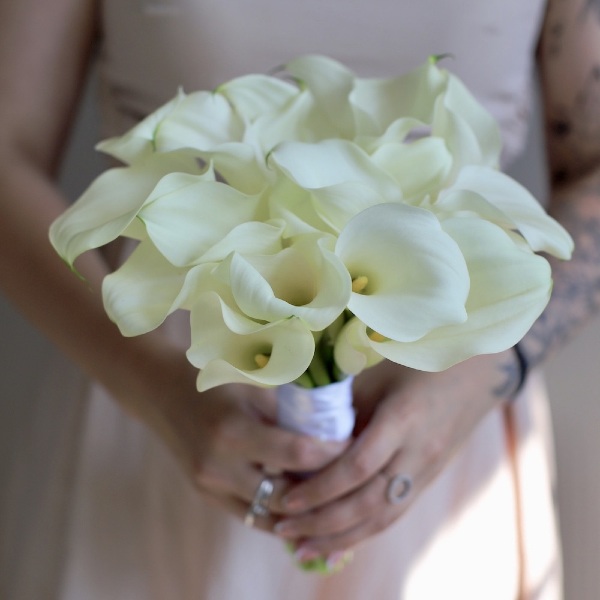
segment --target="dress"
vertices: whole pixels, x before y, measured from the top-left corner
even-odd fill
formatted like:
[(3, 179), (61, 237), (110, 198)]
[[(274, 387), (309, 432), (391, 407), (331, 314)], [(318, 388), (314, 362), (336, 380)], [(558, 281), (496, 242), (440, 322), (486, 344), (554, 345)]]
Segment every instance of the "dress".
[[(401, 520), (357, 550), (354, 562), (340, 574), (326, 578), (303, 573), (295, 567), (278, 539), (244, 527), (241, 523), (198, 498), (159, 441), (138, 424), (128, 420), (97, 385), (92, 388), (81, 443), (70, 508), (61, 600), (427, 600), (458, 597), (463, 600), (554, 599), (560, 597), (560, 566), (552, 498), (552, 459), (543, 383), (534, 375), (517, 401), (488, 415), (452, 462)], [(105, 135), (119, 133), (175, 94), (180, 85), (186, 90), (209, 89), (232, 77), (250, 72), (263, 72), (298, 55), (317, 52), (335, 57), (363, 76), (398, 74), (415, 66), (431, 54), (450, 53), (455, 57), (451, 66), (499, 120), (504, 137), (506, 162), (520, 149), (526, 126), (533, 52), (543, 13), (543, 0), (488, 2), (476, 0), (373, 0), (255, 0), (105, 0), (100, 3), (104, 39), (99, 58)], [(173, 335), (177, 336), (178, 322), (172, 322)]]

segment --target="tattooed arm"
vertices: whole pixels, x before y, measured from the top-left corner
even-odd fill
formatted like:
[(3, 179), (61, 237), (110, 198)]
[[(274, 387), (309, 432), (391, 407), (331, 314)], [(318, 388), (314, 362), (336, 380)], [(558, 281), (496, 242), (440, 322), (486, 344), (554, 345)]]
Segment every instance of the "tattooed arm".
[(549, 212), (567, 228), (575, 240), (575, 251), (571, 262), (552, 261), (554, 277), (554, 291), (548, 308), (519, 345), (527, 363), (531, 366), (541, 363), (547, 356), (575, 334), (600, 307), (600, 0), (551, 0), (541, 39), (538, 57), (541, 70), (547, 149), (551, 178), (551, 192)]

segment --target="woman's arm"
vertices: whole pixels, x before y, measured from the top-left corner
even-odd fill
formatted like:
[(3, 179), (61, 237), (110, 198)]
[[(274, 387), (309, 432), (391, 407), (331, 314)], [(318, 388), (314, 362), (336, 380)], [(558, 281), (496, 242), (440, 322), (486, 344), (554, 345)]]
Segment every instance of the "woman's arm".
[[(357, 378), (355, 394), (364, 429), (342, 457), (319, 475), (297, 486), (286, 498), (290, 510), (314, 512), (281, 522), (277, 529), (284, 538), (302, 541), (302, 556), (327, 555), (350, 547), (384, 529), (403, 514), (424, 488), (435, 478), (485, 415), (513, 394), (519, 382), (519, 364), (512, 349), (498, 354), (476, 357), (440, 373), (419, 373), (387, 362), (377, 366)], [(553, 176), (549, 210), (569, 231), (576, 241), (576, 251), (570, 262), (553, 261), (555, 286), (551, 300), (545, 312), (519, 345), (529, 366), (539, 365), (548, 354), (559, 347), (596, 312), (600, 301), (600, 11), (598, 3), (585, 0), (551, 0), (541, 39), (539, 59), (543, 77), (543, 97), (547, 120), (548, 154)], [(385, 500), (386, 479), (397, 473), (410, 473), (414, 483), (410, 496), (398, 506), (389, 505)]]
[(222, 505), (243, 516), (262, 476), (261, 463), (280, 470), (303, 471), (318, 468), (331, 458), (332, 448), (299, 435), (285, 432), (267, 424), (262, 414), (273, 404), (267, 393), (244, 386), (227, 386), (199, 395), (195, 388), (196, 373), (181, 350), (169, 344), (158, 332), (135, 338), (124, 338), (104, 314), (99, 287), (108, 270), (100, 252), (88, 252), (76, 265), (88, 282), (82, 282), (62, 263), (48, 242), (48, 227), (67, 206), (53, 181), (97, 34), (96, 4), (90, 0), (5, 0), (0, 3), (0, 235), (0, 283), (3, 293), (22, 313), (90, 375), (108, 388), (122, 408), (152, 428), (173, 451), (194, 485)]
[(545, 122), (546, 145), (551, 179), (550, 213), (568, 229), (575, 241), (575, 250), (571, 261), (567, 263), (551, 259), (554, 279), (554, 286), (551, 304), (519, 345), (528, 364), (534, 366), (543, 362), (546, 357), (572, 337), (600, 308), (600, 3), (587, 0), (550, 0), (538, 54), (540, 69)]

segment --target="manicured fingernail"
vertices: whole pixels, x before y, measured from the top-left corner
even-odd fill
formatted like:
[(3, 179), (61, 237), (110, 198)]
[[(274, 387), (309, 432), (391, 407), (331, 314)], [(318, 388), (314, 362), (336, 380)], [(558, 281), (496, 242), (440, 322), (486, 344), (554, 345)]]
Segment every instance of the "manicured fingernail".
[(289, 520), (284, 520), (277, 523), (274, 528), (275, 533), (280, 536), (284, 538), (292, 538), (296, 536), (293, 526), (293, 522)]
[(316, 559), (320, 557), (321, 553), (315, 549), (308, 547), (302, 546), (298, 548), (294, 554), (296, 560), (301, 563)]
[(326, 562), (328, 570), (334, 572), (342, 567), (347, 564), (351, 560), (353, 555), (351, 551), (336, 551), (329, 555)]

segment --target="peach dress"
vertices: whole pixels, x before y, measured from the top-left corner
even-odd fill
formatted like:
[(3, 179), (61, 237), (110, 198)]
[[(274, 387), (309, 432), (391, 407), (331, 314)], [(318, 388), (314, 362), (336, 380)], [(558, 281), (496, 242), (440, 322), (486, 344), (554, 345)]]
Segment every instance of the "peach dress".
[[(142, 427), (125, 417), (101, 388), (93, 386), (78, 452), (77, 474), (72, 486), (62, 592), (62, 600), (433, 600), (445, 598), (467, 600), (555, 599), (560, 597), (560, 566), (552, 492), (552, 461), (546, 401), (542, 383), (535, 375), (517, 401), (488, 415), (449, 466), (401, 520), (357, 549), (355, 559), (342, 573), (327, 578), (298, 571), (278, 539), (245, 527), (242, 523), (206, 503), (194, 493), (161, 443)], [(186, 90), (209, 89), (236, 75), (265, 71), (303, 53), (323, 53), (340, 60), (364, 76), (397, 74), (416, 66), (430, 54), (449, 53), (455, 57), (450, 64), (500, 122), (504, 138), (506, 163), (519, 152), (526, 131), (533, 55), (544, 9), (542, 0), (418, 0), (102, 0), (103, 43), (100, 54), (101, 100), (106, 135), (120, 132), (173, 96), (180, 85)]]

